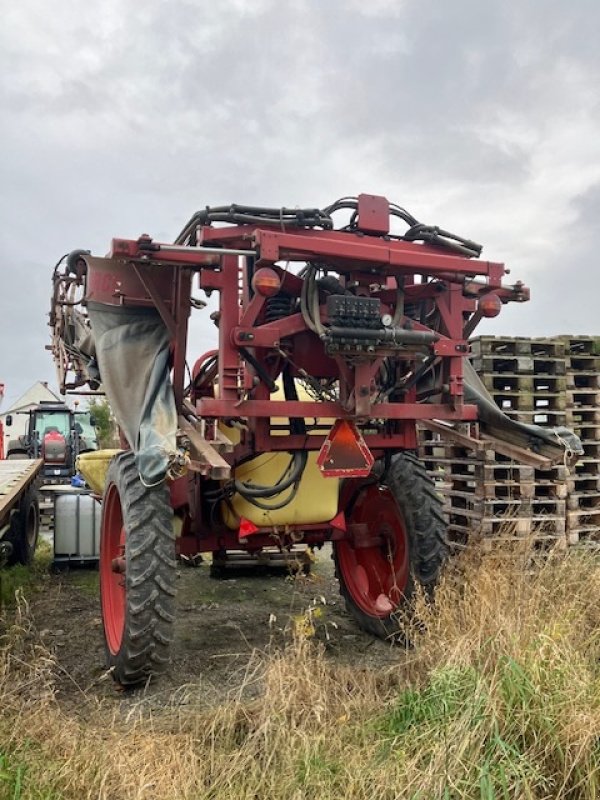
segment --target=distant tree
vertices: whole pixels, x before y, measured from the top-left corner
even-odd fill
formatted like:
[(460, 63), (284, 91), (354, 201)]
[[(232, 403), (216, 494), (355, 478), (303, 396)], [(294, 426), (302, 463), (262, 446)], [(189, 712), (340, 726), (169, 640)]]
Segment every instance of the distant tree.
[(117, 446), (118, 439), (116, 423), (109, 405), (106, 399), (100, 400), (91, 400), (88, 405), (90, 413), (94, 420), (100, 448), (111, 448)]

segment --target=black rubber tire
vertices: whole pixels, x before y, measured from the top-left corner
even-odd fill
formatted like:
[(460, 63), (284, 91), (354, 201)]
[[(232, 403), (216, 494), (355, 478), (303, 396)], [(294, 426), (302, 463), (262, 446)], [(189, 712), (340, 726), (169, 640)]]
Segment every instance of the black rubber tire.
[[(132, 451), (117, 456), (110, 464), (106, 479), (106, 489), (113, 483), (118, 492), (125, 531), (125, 621), (120, 647), (117, 653), (111, 653), (105, 631), (105, 643), (108, 666), (112, 669), (112, 677), (121, 685), (131, 687), (145, 683), (151, 678), (165, 671), (169, 663), (175, 617), (177, 566), (175, 555), (175, 536), (172, 523), (173, 513), (169, 499), (169, 491), (166, 484), (150, 488), (144, 486), (141, 482)], [(102, 530), (104, 535), (104, 508)]]
[(33, 560), (39, 536), (39, 530), (40, 516), (36, 488), (30, 487), (22, 496), (17, 509), (12, 516), (10, 529), (6, 536), (6, 540), (11, 543), (13, 549), (7, 560), (7, 565), (12, 566), (17, 564), (30, 565)]
[(336, 575), (340, 585), (340, 593), (345, 601), (348, 612), (354, 617), (362, 629), (382, 639), (399, 642), (407, 642), (399, 627), (399, 613), (410, 615), (410, 606), (417, 583), (431, 597), (449, 553), (442, 501), (435, 489), (434, 483), (428, 474), (422, 462), (411, 452), (404, 452), (394, 457), (387, 474), (382, 481), (391, 491), (405, 526), (408, 540), (409, 572), (407, 583), (401, 601), (388, 617), (372, 616), (366, 613), (356, 604), (346, 586), (340, 571), (334, 542), (333, 553)]

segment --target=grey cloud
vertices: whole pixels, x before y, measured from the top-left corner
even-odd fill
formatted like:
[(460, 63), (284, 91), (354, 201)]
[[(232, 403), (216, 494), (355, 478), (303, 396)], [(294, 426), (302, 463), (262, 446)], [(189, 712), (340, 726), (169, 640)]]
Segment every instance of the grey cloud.
[[(0, 34), (0, 100), (3, 123), (0, 133), (0, 255), (4, 272), (1, 313), (0, 377), (13, 393), (53, 373), (45, 350), (50, 267), (64, 251), (81, 246), (103, 253), (112, 235), (135, 236), (144, 231), (164, 240), (172, 238), (192, 211), (207, 203), (324, 204), (342, 194), (365, 190), (387, 194), (422, 218), (484, 241), (486, 256), (510, 262), (513, 279), (521, 278), (532, 286), (532, 304), (507, 310), (485, 330), (544, 334), (564, 330), (593, 329), (595, 320), (598, 183), (600, 179), (599, 107), (600, 59), (595, 32), (600, 28), (600, 6), (593, 0), (506, 3), (496, 0), (346, 2), (342, 0), (179, 2), (112, 0), (82, 4), (22, 0), (6, 9)], [(192, 349), (204, 347), (211, 329), (195, 322)]]

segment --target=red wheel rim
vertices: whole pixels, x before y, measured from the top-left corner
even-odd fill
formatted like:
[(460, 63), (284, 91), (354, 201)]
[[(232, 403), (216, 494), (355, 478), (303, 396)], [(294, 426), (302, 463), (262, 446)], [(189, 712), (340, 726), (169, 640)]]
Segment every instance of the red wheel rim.
[[(391, 492), (387, 487), (372, 484), (361, 489), (347, 518), (348, 528), (352, 538), (338, 542), (336, 546), (338, 566), (343, 580), (355, 604), (365, 613), (373, 617), (382, 618), (388, 617), (400, 604), (408, 582), (409, 574), (409, 545), (403, 518)], [(370, 540), (375, 541), (373, 545), (367, 546)]]
[(121, 647), (125, 622), (126, 594), (124, 572), (115, 568), (116, 564), (123, 564), (125, 555), (125, 530), (119, 493), (115, 484), (111, 484), (105, 494), (101, 536), (100, 565), (101, 602), (103, 622), (107, 644), (111, 654), (116, 655)]

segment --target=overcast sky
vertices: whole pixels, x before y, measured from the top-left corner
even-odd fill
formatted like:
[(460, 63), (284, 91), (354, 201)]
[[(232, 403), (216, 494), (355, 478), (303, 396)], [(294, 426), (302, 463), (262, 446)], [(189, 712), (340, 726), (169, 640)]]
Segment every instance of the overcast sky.
[[(421, 221), (440, 225), (484, 244), (484, 257), (505, 262), (511, 269), (510, 281), (522, 280), (531, 287), (532, 302), (506, 309), (479, 332), (537, 335), (600, 333), (598, 278), (600, 243), (600, 4), (595, 0), (261, 0), (52, 0), (0, 0), (0, 270), (0, 382), (6, 383), (5, 407), (37, 379), (55, 382), (53, 366), (46, 351), (51, 268), (62, 254), (79, 246), (104, 254), (112, 236), (135, 237), (143, 232), (171, 241), (193, 211), (208, 204), (231, 203), (324, 206), (339, 196), (364, 191), (384, 195), (409, 209)], [(192, 325), (191, 354), (210, 347), (212, 330), (201, 318)]]

